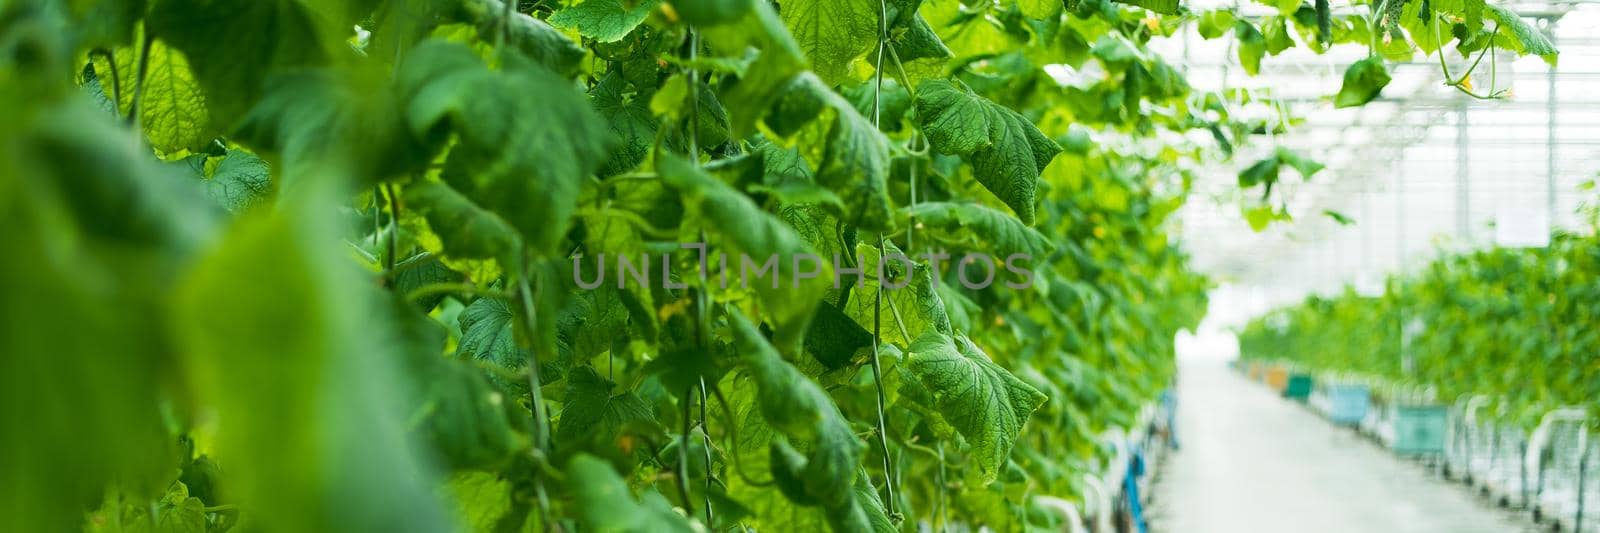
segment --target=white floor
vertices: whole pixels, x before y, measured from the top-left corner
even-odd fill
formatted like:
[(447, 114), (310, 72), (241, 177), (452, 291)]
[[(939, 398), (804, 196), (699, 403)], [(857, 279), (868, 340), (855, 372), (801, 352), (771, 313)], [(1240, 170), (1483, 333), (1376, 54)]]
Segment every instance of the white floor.
[(1181, 450), (1167, 454), (1159, 474), (1148, 513), (1151, 531), (1158, 533), (1424, 533), (1512, 533), (1537, 530), (1530, 523), (1506, 511), (1493, 508), (1461, 485), (1439, 479), (1417, 462), (1399, 459), (1349, 430), (1334, 427), (1303, 406), (1277, 397), (1263, 385), (1251, 382), (1215, 361), (1185, 362), (1181, 370), (1178, 430)]

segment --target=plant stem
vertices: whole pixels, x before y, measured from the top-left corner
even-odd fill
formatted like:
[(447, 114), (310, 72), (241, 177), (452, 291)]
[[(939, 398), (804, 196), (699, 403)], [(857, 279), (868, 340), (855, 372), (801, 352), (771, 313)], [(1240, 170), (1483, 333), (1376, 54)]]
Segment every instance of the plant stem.
[(896, 78), (906, 89), (911, 100), (915, 103), (916, 97), (916, 90), (914, 85), (910, 82), (908, 73), (906, 71), (895, 47), (890, 43), (885, 46), (897, 70)]
[[(882, 312), (884, 287), (881, 278), (876, 286), (874, 307), (871, 363), (876, 393), (876, 427), (880, 452), (883, 457), (885, 502), (885, 510), (893, 521), (896, 517), (895, 469), (888, 445), (888, 437), (885, 408), (886, 402), (880, 358)], [(879, 28), (877, 52), (875, 61), (874, 88), (871, 119), (875, 128), (881, 129), (881, 100), (884, 60), (888, 47), (888, 23), (887, 0), (879, 0)], [(884, 239), (881, 231), (878, 236), (878, 266), (881, 273), (884, 269)]]
[[(550, 516), (548, 496), (544, 487), (542, 474), (538, 467), (543, 464), (547, 456), (548, 421), (543, 404), (541, 381), (538, 365), (536, 347), (530, 347), (528, 358), (531, 410), (533, 415), (534, 449), (533, 460), (537, 463), (533, 478), (541, 524), (546, 524), (547, 530)], [(528, 339), (538, 339), (537, 318), (532, 289), (528, 280), (529, 276), (525, 269), (518, 277), (518, 292), (524, 316), (524, 325)]]
[(372, 220), (373, 227), (372, 246), (376, 247), (379, 243), (381, 236), (381, 210), (380, 197), (382, 196), (381, 187), (374, 186), (372, 192), (372, 209), (373, 213)]
[(1444, 56), (1445, 52), (1438, 29), (1438, 22), (1437, 18), (1429, 24), (1433, 27), (1435, 43), (1439, 45), (1437, 52), (1442, 73), (1445, 79), (1445, 84), (1472, 98), (1480, 100), (1488, 100), (1499, 99), (1504, 96), (1504, 91), (1494, 91), (1494, 87), (1497, 83), (1497, 70), (1494, 59), (1491, 64), (1491, 92), (1486, 95), (1481, 95), (1466, 88), (1464, 84), (1479, 65), (1485, 54), (1496, 51), (1497, 46), (1494, 42), (1494, 38), (1498, 35), (1498, 26), (1490, 36), (1488, 45), (1484, 50), (1479, 52), (1478, 56), (1465, 72), (1458, 78), (1454, 79), (1448, 67)]
[[(910, 210), (914, 209), (918, 202), (917, 194), (919, 158), (914, 157), (910, 162), (909, 175), (909, 191), (906, 239), (906, 254), (915, 254), (914, 239), (914, 230), (916, 226), (916, 220), (914, 215), (910, 214)], [(908, 142), (908, 152), (915, 154), (915, 146), (920, 138), (920, 133), (914, 132)]]
[(684, 391), (682, 415), (681, 435), (677, 450), (678, 460), (675, 483), (679, 492), (685, 514), (691, 516), (695, 514), (692, 506), (688, 484), (689, 480), (688, 457), (688, 447), (691, 419), (691, 411), (694, 388), (690, 387)]
[(945, 493), (947, 489), (946, 483), (945, 462), (945, 457), (943, 443), (944, 442), (940, 441), (936, 443), (936, 449), (938, 454), (937, 487), (937, 498), (936, 503), (938, 526), (938, 531), (945, 531), (947, 526)]
[[(898, 330), (904, 340), (907, 344), (907, 349), (913, 340), (909, 334), (905, 326), (900, 312), (893, 298), (887, 299), (887, 301)], [(914, 272), (907, 274), (914, 277)], [(879, 282), (881, 285), (882, 281), (880, 278)]]
[(1379, 43), (1381, 39), (1381, 31), (1380, 24), (1382, 16), (1380, 13), (1385, 12), (1387, 4), (1389, 0), (1380, 0), (1373, 4), (1369, 4), (1369, 56), (1378, 56)]
[(400, 229), (398, 225), (400, 214), (400, 204), (391, 184), (385, 182), (382, 186), (389, 205), (390, 217), (390, 231), (388, 241), (387, 257), (385, 259), (386, 271), (393, 271), (397, 262), (398, 246), (398, 234)]
[(712, 445), (708, 422), (707, 409), (707, 394), (705, 380), (701, 376), (699, 387), (699, 418), (705, 455), (706, 473), (705, 488), (706, 524), (708, 528), (714, 528), (714, 514), (710, 498), (714, 483), (714, 477), (712, 473)]
[[(879, 355), (881, 342), (881, 312), (883, 304), (883, 283), (881, 279), (876, 286), (873, 322), (871, 364), (876, 392), (876, 427), (880, 452), (883, 456), (884, 480), (886, 494), (885, 509), (891, 517), (895, 515), (894, 470), (888, 446), (885, 409), (886, 405), (886, 396), (883, 385), (883, 378)], [(883, 261), (883, 240), (880, 234), (878, 243), (880, 269)]]
[[(699, 155), (698, 140), (699, 96), (700, 86), (698, 69), (690, 66), (688, 72), (690, 89), (689, 94), (689, 134), (688, 145), (690, 161), (695, 167), (699, 167)], [(694, 64), (697, 58), (699, 43), (699, 34), (691, 27), (688, 33), (689, 48), (688, 55), (690, 65)]]
[(150, 53), (153, 43), (153, 38), (149, 33), (145, 32), (136, 69), (136, 75), (134, 91), (130, 104), (127, 116), (125, 120), (128, 125), (137, 125), (138, 111), (144, 90), (144, 83), (147, 73)]
[[(532, 395), (532, 408), (534, 419), (534, 447), (541, 452), (547, 451), (548, 429), (546, 415), (542, 400), (541, 382), (539, 372), (536, 349), (530, 349), (528, 359), (530, 379), (530, 391)], [(518, 293), (524, 315), (524, 326), (530, 339), (538, 339), (537, 319), (532, 290), (526, 273), (518, 278)]]
[[(706, 483), (704, 497), (706, 524), (708, 528), (712, 528), (714, 523), (714, 511), (711, 504), (711, 490), (713, 486), (711, 442), (707, 420), (707, 396), (705, 378), (701, 376), (697, 387), (699, 400), (700, 424), (705, 455), (705, 467)], [(695, 291), (695, 308), (696, 314), (695, 339), (703, 354), (710, 355), (711, 347), (708, 336), (710, 327), (709, 318), (709, 297), (708, 292), (709, 280), (708, 273), (702, 270), (699, 274), (700, 285)], [(704, 229), (698, 232), (699, 241), (704, 244), (707, 240)], [(697, 123), (696, 119), (691, 123)], [(687, 445), (687, 433), (685, 437)]]

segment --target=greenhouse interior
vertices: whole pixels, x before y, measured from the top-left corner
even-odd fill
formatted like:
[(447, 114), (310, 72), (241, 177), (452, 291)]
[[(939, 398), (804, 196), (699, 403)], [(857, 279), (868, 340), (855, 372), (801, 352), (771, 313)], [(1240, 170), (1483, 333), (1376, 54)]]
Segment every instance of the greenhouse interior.
[(14, 251), (0, 280), (0, 532), (1072, 532), (1600, 532), (1600, 26), (1600, 1), (1570, 0), (0, 0), (0, 239)]

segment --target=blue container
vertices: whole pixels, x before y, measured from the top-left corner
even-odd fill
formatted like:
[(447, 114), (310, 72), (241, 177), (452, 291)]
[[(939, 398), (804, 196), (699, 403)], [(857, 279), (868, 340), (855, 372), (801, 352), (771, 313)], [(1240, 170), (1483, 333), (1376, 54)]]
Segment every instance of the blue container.
[(1356, 425), (1363, 421), (1370, 406), (1370, 394), (1367, 386), (1358, 384), (1344, 384), (1330, 386), (1328, 390), (1329, 410), (1328, 415), (1331, 421), (1338, 424)]
[(1447, 412), (1445, 406), (1435, 405), (1396, 406), (1394, 421), (1394, 439), (1391, 447), (1395, 453), (1406, 455), (1418, 455), (1444, 453)]

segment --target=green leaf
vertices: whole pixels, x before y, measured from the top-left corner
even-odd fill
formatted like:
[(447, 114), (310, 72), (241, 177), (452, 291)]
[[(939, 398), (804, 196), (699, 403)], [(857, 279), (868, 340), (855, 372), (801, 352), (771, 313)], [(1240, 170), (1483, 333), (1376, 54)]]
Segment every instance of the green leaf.
[(1243, 20), (1236, 20), (1234, 28), (1234, 32), (1238, 47), (1237, 55), (1243, 68), (1249, 75), (1254, 76), (1259, 73), (1261, 59), (1266, 54), (1267, 48), (1266, 39), (1256, 27), (1247, 21)]
[(915, 380), (931, 394), (929, 407), (937, 412), (964, 437), (972, 449), (972, 459), (979, 468), (981, 480), (986, 484), (994, 481), (1006, 463), (1012, 447), (1032, 412), (1047, 400), (1046, 396), (994, 363), (964, 336), (953, 337), (929, 331), (913, 342), (903, 367), (908, 377)]
[[(649, 101), (642, 98), (625, 98), (623, 92), (625, 82), (621, 74), (612, 72), (601, 78), (590, 91), (589, 100), (619, 142), (613, 150), (600, 172), (603, 177), (632, 171), (645, 160), (654, 141), (659, 124), (652, 112)], [(677, 102), (682, 102), (684, 93), (680, 93)], [(658, 96), (666, 91), (658, 91)]]
[(1515, 45), (1516, 51), (1525, 55), (1535, 55), (1541, 57), (1550, 65), (1555, 66), (1559, 52), (1551, 41), (1542, 32), (1530, 25), (1512, 10), (1504, 6), (1484, 3), (1483, 7), (1487, 12), (1487, 18), (1496, 21), (1499, 29), (1508, 31)]
[(209, 196), (229, 211), (237, 213), (245, 210), (263, 199), (269, 194), (271, 186), (270, 169), (266, 162), (246, 150), (229, 149), (206, 183), (206, 190)]
[[(895, 258), (906, 255), (890, 243), (886, 243), (885, 254), (889, 259), (884, 268), (885, 289), (882, 316), (876, 305), (875, 295), (880, 284), (875, 275), (879, 270), (880, 256), (875, 245), (863, 242), (857, 245), (856, 252), (861, 259), (860, 268), (871, 274), (863, 279), (860, 287), (855, 289), (845, 309), (845, 313), (869, 332), (880, 315), (883, 321), (879, 336), (883, 343), (907, 347), (918, 337), (930, 331), (948, 335), (952, 333), (951, 319), (946, 313), (946, 306), (939, 293), (939, 280), (935, 279), (928, 264), (917, 262), (911, 272), (907, 271), (907, 262)], [(949, 257), (945, 257), (941, 267), (948, 271), (950, 267)]]
[(1054, 0), (1017, 0), (1016, 4), (1024, 16), (1034, 19), (1046, 19), (1059, 14), (1063, 7), (1062, 2)]
[(942, 240), (961, 245), (970, 250), (983, 250), (993, 252), (1001, 261), (1014, 254), (1023, 254), (1040, 259), (1054, 247), (1049, 240), (1038, 231), (997, 210), (976, 203), (924, 202), (906, 209), (910, 215), (925, 226), (942, 232), (945, 236)]
[[(10, 254), (31, 259), (9, 262), (0, 281), (0, 315), (0, 397), (9, 406), (29, 406), (0, 415), (0, 431), (6, 435), (0, 470), (20, 489), (0, 491), (7, 529), (22, 531), (74, 531), (85, 527), (85, 511), (116, 487), (144, 505), (160, 497), (179, 467), (177, 440), (163, 421), (192, 412), (184, 406), (165, 411), (160, 407), (186, 372), (174, 359), (179, 350), (170, 333), (187, 326), (169, 315), (173, 284), (188, 269), (194, 254), (215, 242), (221, 214), (193, 183), (152, 159), (131, 130), (115, 122), (87, 98), (71, 93), (63, 100), (18, 97), (20, 80), (12, 78), (0, 88), (0, 107), (7, 109), (7, 126), (0, 129), (0, 212), (6, 213), (0, 236)], [(239, 293), (230, 289), (213, 297), (229, 300)], [(15, 77), (16, 62), (2, 68)]]
[(1119, 34), (1108, 33), (1097, 40), (1089, 52), (1107, 66), (1116, 66), (1120, 70), (1130, 64), (1144, 62), (1145, 58), (1137, 46)]
[[(588, 55), (588, 51), (570, 38), (544, 21), (520, 12), (513, 12), (509, 28), (509, 43), (526, 58), (557, 73), (569, 73), (577, 68), (582, 60)], [(500, 0), (452, 0), (457, 3), (454, 18), (472, 24), (476, 27), (479, 38), (485, 42), (495, 42), (502, 29), (501, 16), (504, 11), (504, 3)]]
[(1333, 220), (1340, 225), (1345, 226), (1353, 225), (1356, 222), (1351, 218), (1337, 211), (1329, 210), (1324, 210), (1323, 214)]
[(1280, 146), (1275, 149), (1274, 156), (1284, 164), (1288, 165), (1293, 168), (1305, 179), (1309, 179), (1326, 167), (1319, 162), (1306, 157), (1295, 151), (1285, 147)]
[[(941, 75), (948, 61), (954, 54), (919, 12), (923, 2), (919, 0), (890, 0), (888, 6), (891, 11), (890, 41), (903, 66), (911, 83), (915, 84), (924, 78)], [(1036, 8), (1048, 3), (1059, 11), (1060, 2), (1035, 2)]]
[(444, 183), (432, 181), (421, 181), (405, 187), (404, 204), (418, 211), (426, 218), (429, 228), (438, 234), (446, 255), (459, 259), (502, 259), (513, 265), (512, 260), (520, 248), (520, 242), (514, 229), (498, 215), (480, 207)]
[(913, 103), (909, 91), (893, 78), (884, 78), (881, 88), (871, 81), (843, 88), (840, 92), (862, 117), (869, 116), (873, 111), (874, 102), (876, 102), (880, 119), (880, 128), (886, 132), (897, 132), (902, 130), (902, 122), (912, 108)]
[[(212, 122), (207, 110), (206, 99), (183, 53), (167, 45), (162, 40), (155, 40), (151, 44), (147, 61), (139, 112), (139, 125), (152, 147), (163, 153), (171, 154), (183, 151), (199, 152), (223, 132)], [(136, 48), (121, 48), (114, 53), (121, 91), (117, 109), (119, 114), (125, 115), (133, 99), (139, 52)], [(113, 71), (102, 61), (97, 61), (96, 72), (109, 73)]]
[(1034, 221), (1036, 192), (1039, 174), (1062, 149), (1024, 117), (1014, 111), (974, 94), (970, 89), (942, 80), (929, 80), (918, 87), (916, 107), (918, 119), (933, 149), (941, 153), (963, 156), (970, 163), (977, 180), (1012, 209), (1023, 223), (1031, 225)]
[(849, 364), (857, 352), (872, 345), (873, 335), (834, 305), (825, 302), (819, 306), (805, 339), (805, 351), (829, 369), (843, 368)]
[(618, 437), (647, 428), (653, 434), (660, 433), (656, 419), (649, 406), (632, 392), (611, 393), (616, 384), (603, 378), (592, 368), (585, 366), (574, 369), (567, 378), (567, 390), (563, 403), (564, 407), (557, 421), (555, 440), (558, 460), (577, 452), (595, 454), (632, 463), (631, 450), (624, 449)]
[(1273, 184), (1277, 183), (1281, 161), (1276, 157), (1268, 157), (1257, 161), (1239, 173), (1238, 182), (1240, 188), (1248, 188), (1263, 184)]
[(396, 101), (384, 80), (374, 79), (348, 71), (332, 69), (314, 69), (276, 75), (269, 79), (260, 99), (234, 131), (232, 139), (247, 146), (270, 161), (277, 172), (280, 191), (288, 191), (314, 180), (332, 180), (345, 186), (366, 187), (393, 176), (415, 172), (428, 164), (434, 154), (406, 132), (401, 114), (395, 112)]
[(443, 358), (442, 351), (446, 341), (444, 327), (395, 294), (389, 307), (389, 323), (393, 325), (389, 339), (391, 352), (402, 354), (411, 389), (404, 395), (409, 409), (408, 422), (421, 441), (431, 445), (435, 461), (452, 469), (491, 469), (503, 466), (516, 453), (528, 447), (526, 439), (512, 429), (514, 424), (507, 418), (507, 400), (479, 372), (475, 366), (463, 360)]
[(750, 10), (752, 6), (752, 0), (679, 0), (672, 3), (673, 8), (684, 21), (690, 24), (698, 26), (707, 26), (725, 24), (737, 21), (744, 17)]
[(584, 454), (579, 454), (568, 461), (565, 469), (566, 483), (574, 498), (579, 523), (588, 531), (640, 533), (653, 532), (692, 533), (697, 530), (658, 493), (648, 492), (636, 502), (627, 485), (606, 462)]
[(783, 4), (781, 11), (782, 20), (792, 33), (801, 50), (819, 77), (831, 87), (849, 79), (855, 61), (874, 48), (878, 40), (879, 3), (868, 0), (796, 0)]
[(505, 301), (495, 298), (479, 298), (466, 307), (459, 316), (459, 323), (462, 333), (457, 348), (457, 356), (495, 363), (503, 367), (512, 369), (525, 367), (528, 358), (526, 352), (517, 346), (513, 327), (514, 315)]
[(1276, 8), (1280, 15), (1291, 15), (1299, 9), (1303, 0), (1261, 0), (1263, 4)]
[[(703, 171), (676, 157), (662, 156), (656, 161), (663, 181), (683, 195), (686, 204), (698, 217), (701, 227), (714, 237), (713, 242), (728, 245), (732, 252), (745, 254), (758, 266), (771, 258), (776, 258), (778, 272), (792, 272), (799, 256), (816, 254), (808, 244), (785, 223), (765, 212), (747, 196), (708, 175)], [(771, 284), (763, 279), (752, 279), (748, 282), (760, 299), (765, 317), (776, 328), (778, 343), (786, 352), (797, 354), (814, 310), (832, 277), (831, 269), (824, 263), (817, 278), (801, 280), (797, 275), (788, 280), (774, 274)]]
[(1119, 3), (1140, 7), (1165, 15), (1175, 15), (1179, 14), (1180, 8), (1180, 4), (1179, 0), (1113, 0)]
[(1201, 37), (1208, 40), (1221, 37), (1234, 28), (1235, 16), (1231, 11), (1223, 10), (1213, 10), (1201, 14), (1197, 25), (1197, 29)]
[(755, 131), (757, 123), (766, 115), (783, 95), (783, 89), (806, 68), (806, 60), (799, 46), (768, 2), (749, 0), (755, 3), (738, 22), (702, 28), (707, 45), (730, 55), (742, 55), (752, 48), (759, 51), (755, 59), (735, 83), (719, 83), (719, 99), (730, 112), (729, 124), (731, 136), (735, 138), (745, 138)]
[[(833, 524), (835, 531), (870, 531), (874, 533), (893, 533), (899, 530), (887, 512), (881, 499), (868, 474), (863, 470), (858, 473), (852, 488), (853, 503), (851, 512), (845, 513), (832, 513), (828, 515), (836, 520)], [(838, 520), (847, 517), (848, 521)]]
[(187, 488), (181, 483), (173, 483), (170, 490), (157, 501), (141, 502), (128, 501), (131, 495), (119, 494), (107, 498), (104, 506), (100, 509), (90, 513), (83, 530), (87, 533), (208, 533), (208, 520), (204, 502), (189, 495)]
[(1286, 50), (1294, 47), (1294, 41), (1289, 35), (1286, 17), (1270, 17), (1262, 22), (1266, 30), (1264, 35), (1266, 51), (1269, 55), (1275, 56)]
[(604, 285), (570, 296), (570, 305), (563, 311), (562, 320), (561, 338), (569, 347), (575, 360), (587, 360), (612, 350), (619, 339), (618, 332), (628, 332), (629, 312), (625, 289), (620, 289), (613, 285)]
[(66, 4), (71, 11), (77, 27), (73, 28), (79, 35), (81, 49), (106, 48), (128, 44), (135, 36), (137, 23), (146, 12), (147, 0), (79, 0)]
[(1273, 221), (1288, 221), (1292, 219), (1287, 212), (1269, 205), (1259, 205), (1243, 208), (1242, 213), (1252, 230), (1258, 233), (1265, 230)]
[[(454, 283), (466, 282), (465, 276), (450, 269), (438, 256), (430, 254), (420, 254), (396, 264), (392, 287), (396, 294), (404, 296), (415, 290), (431, 284)], [(447, 295), (442, 293), (437, 293), (414, 300), (422, 310), (431, 310), (441, 302)]]
[[(307, 188), (279, 211), (253, 211), (238, 222), (217, 248), (196, 264), (174, 296), (174, 335), (179, 339), (196, 400), (213, 408), (219, 422), (216, 458), (227, 467), (228, 493), (252, 513), (251, 522), (262, 528), (310, 532), (362, 530), (435, 531), (448, 527), (448, 516), (432, 493), (436, 482), (420, 451), (403, 432), (407, 389), (396, 365), (401, 358), (385, 340), (398, 335), (373, 280), (351, 264), (329, 214), (337, 203), (323, 200), (319, 191)], [(316, 327), (265, 327), (271, 324), (312, 324)], [(383, 494), (382, 498), (350, 497), (359, 494)]]
[(1312, 47), (1319, 52), (1332, 44), (1333, 37), (1332, 32), (1332, 24), (1331, 5), (1330, 0), (1315, 0), (1313, 13), (1316, 24), (1317, 40), (1321, 47)]
[(604, 43), (619, 41), (647, 18), (659, 3), (659, 0), (584, 0), (576, 5), (560, 9), (550, 16), (549, 23), (557, 27), (576, 28), (582, 36)]
[[(779, 111), (769, 118), (769, 124), (788, 124), (793, 126), (775, 126), (775, 129), (786, 129), (810, 121), (819, 114), (828, 126), (821, 158), (815, 173), (816, 182), (836, 193), (845, 203), (846, 221), (864, 230), (887, 231), (894, 227), (887, 187), (889, 168), (889, 142), (886, 136), (843, 97), (823, 86), (820, 80), (809, 74), (802, 74), (789, 85)], [(802, 107), (802, 111), (788, 111), (787, 107)]]
[(756, 400), (764, 420), (785, 437), (808, 448), (804, 465), (792, 465), (800, 472), (799, 481), (806, 500), (813, 500), (830, 509), (843, 508), (851, 504), (851, 492), (838, 489), (853, 484), (865, 445), (854, 433), (834, 402), (819, 386), (784, 360), (749, 321), (735, 311), (728, 315), (733, 332), (735, 348), (757, 387)]
[[(1481, 28), (1485, 9), (1488, 4), (1485, 0), (1431, 0), (1427, 3), (1432, 14), (1444, 15), (1448, 18), (1453, 17), (1457, 18), (1466, 26), (1472, 28)], [(1418, 5), (1418, 12), (1422, 6)], [(1425, 15), (1418, 18), (1427, 18)], [(1412, 2), (1407, 2), (1409, 7)], [(1449, 37), (1447, 32), (1445, 38)]]
[(340, 55), (349, 53), (344, 40), (354, 33), (351, 28), (367, 13), (360, 12), (359, 4), (344, 0), (154, 0), (145, 19), (146, 30), (183, 54), (205, 95), (204, 99), (212, 124), (224, 131), (232, 127), (264, 92), (267, 80), (272, 74), (296, 68), (323, 64)]
[(457, 141), (451, 149), (443, 175), (446, 181), (474, 203), (496, 214), (518, 230), (531, 250), (554, 255), (570, 223), (581, 185), (605, 161), (613, 140), (609, 129), (572, 84), (535, 65), (513, 61), (504, 71), (488, 71), (468, 47), (436, 41), (422, 44), (410, 52), (398, 75), (398, 84), (408, 106), (405, 119), (416, 138), (440, 139), (443, 131), (455, 132)]
[(1294, 169), (1305, 179), (1309, 179), (1324, 168), (1322, 164), (1285, 147), (1280, 146), (1269, 156), (1259, 160), (1240, 172), (1238, 176), (1238, 183), (1241, 188), (1249, 188), (1259, 185), (1267, 185), (1269, 189), (1278, 182), (1281, 167), (1287, 165)]
[(1384, 87), (1392, 80), (1386, 68), (1383, 59), (1378, 57), (1369, 57), (1352, 64), (1345, 72), (1342, 86), (1335, 98), (1335, 108), (1343, 108), (1361, 106), (1376, 98)]
[(453, 504), (462, 531), (474, 533), (493, 533), (501, 518), (511, 511), (511, 484), (496, 474), (478, 471), (458, 472), (449, 478), (442, 490)]

